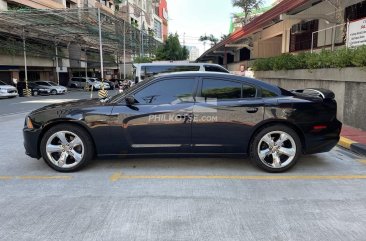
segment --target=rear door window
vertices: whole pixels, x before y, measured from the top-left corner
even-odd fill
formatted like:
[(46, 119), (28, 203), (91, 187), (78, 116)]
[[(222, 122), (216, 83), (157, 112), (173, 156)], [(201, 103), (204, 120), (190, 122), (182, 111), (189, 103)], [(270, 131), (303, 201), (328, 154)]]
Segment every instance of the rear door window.
[(212, 79), (203, 79), (201, 95), (206, 100), (225, 100), (245, 98), (255, 98), (257, 91), (255, 87), (239, 82), (226, 80)]

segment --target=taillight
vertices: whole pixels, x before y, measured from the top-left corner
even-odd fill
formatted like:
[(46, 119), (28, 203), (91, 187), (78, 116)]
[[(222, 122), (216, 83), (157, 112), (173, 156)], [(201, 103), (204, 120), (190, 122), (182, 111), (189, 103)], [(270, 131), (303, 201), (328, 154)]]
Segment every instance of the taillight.
[(312, 132), (319, 132), (327, 128), (327, 126), (325, 125), (315, 125), (314, 127), (313, 125)]

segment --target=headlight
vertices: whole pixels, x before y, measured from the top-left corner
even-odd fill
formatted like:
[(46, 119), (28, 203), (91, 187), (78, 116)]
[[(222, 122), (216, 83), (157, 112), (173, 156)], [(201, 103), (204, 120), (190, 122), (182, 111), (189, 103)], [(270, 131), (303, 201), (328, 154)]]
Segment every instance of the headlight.
[(5, 93), (8, 91), (5, 89), (0, 88), (0, 92)]
[(27, 128), (31, 129), (35, 128), (33, 126), (33, 124), (30, 118), (28, 117), (26, 117), (26, 124)]

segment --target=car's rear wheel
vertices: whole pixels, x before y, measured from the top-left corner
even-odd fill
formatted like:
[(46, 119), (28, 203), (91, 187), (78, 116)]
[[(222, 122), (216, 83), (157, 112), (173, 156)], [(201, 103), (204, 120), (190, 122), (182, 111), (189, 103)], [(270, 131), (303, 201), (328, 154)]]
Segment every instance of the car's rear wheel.
[(274, 125), (265, 128), (258, 132), (254, 137), (251, 144), (250, 149), (250, 157), (253, 163), (257, 166), (269, 172), (282, 172), (287, 170), (294, 166), (299, 158), (301, 154), (301, 143), (300, 139), (298, 135), (293, 129), (283, 125)]
[(37, 90), (33, 91), (33, 96), (38, 96), (39, 94)]
[(52, 89), (50, 93), (53, 95), (56, 95), (57, 94), (57, 90), (53, 89), (53, 91)]
[(79, 169), (92, 159), (94, 150), (93, 149), (93, 144), (89, 135), (83, 129), (73, 125), (62, 124), (53, 127), (46, 132), (41, 141), (40, 147), (42, 156), (45, 161), (49, 166), (55, 170), (62, 172), (68, 172), (75, 171)]

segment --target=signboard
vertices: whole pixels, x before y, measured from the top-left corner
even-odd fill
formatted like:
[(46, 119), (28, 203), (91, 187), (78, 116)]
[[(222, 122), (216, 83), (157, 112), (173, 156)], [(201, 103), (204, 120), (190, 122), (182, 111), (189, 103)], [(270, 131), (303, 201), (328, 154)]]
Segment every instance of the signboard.
[(357, 47), (362, 45), (366, 45), (366, 18), (355, 21), (351, 22), (350, 22), (348, 27), (347, 46), (352, 48), (353, 47)]

